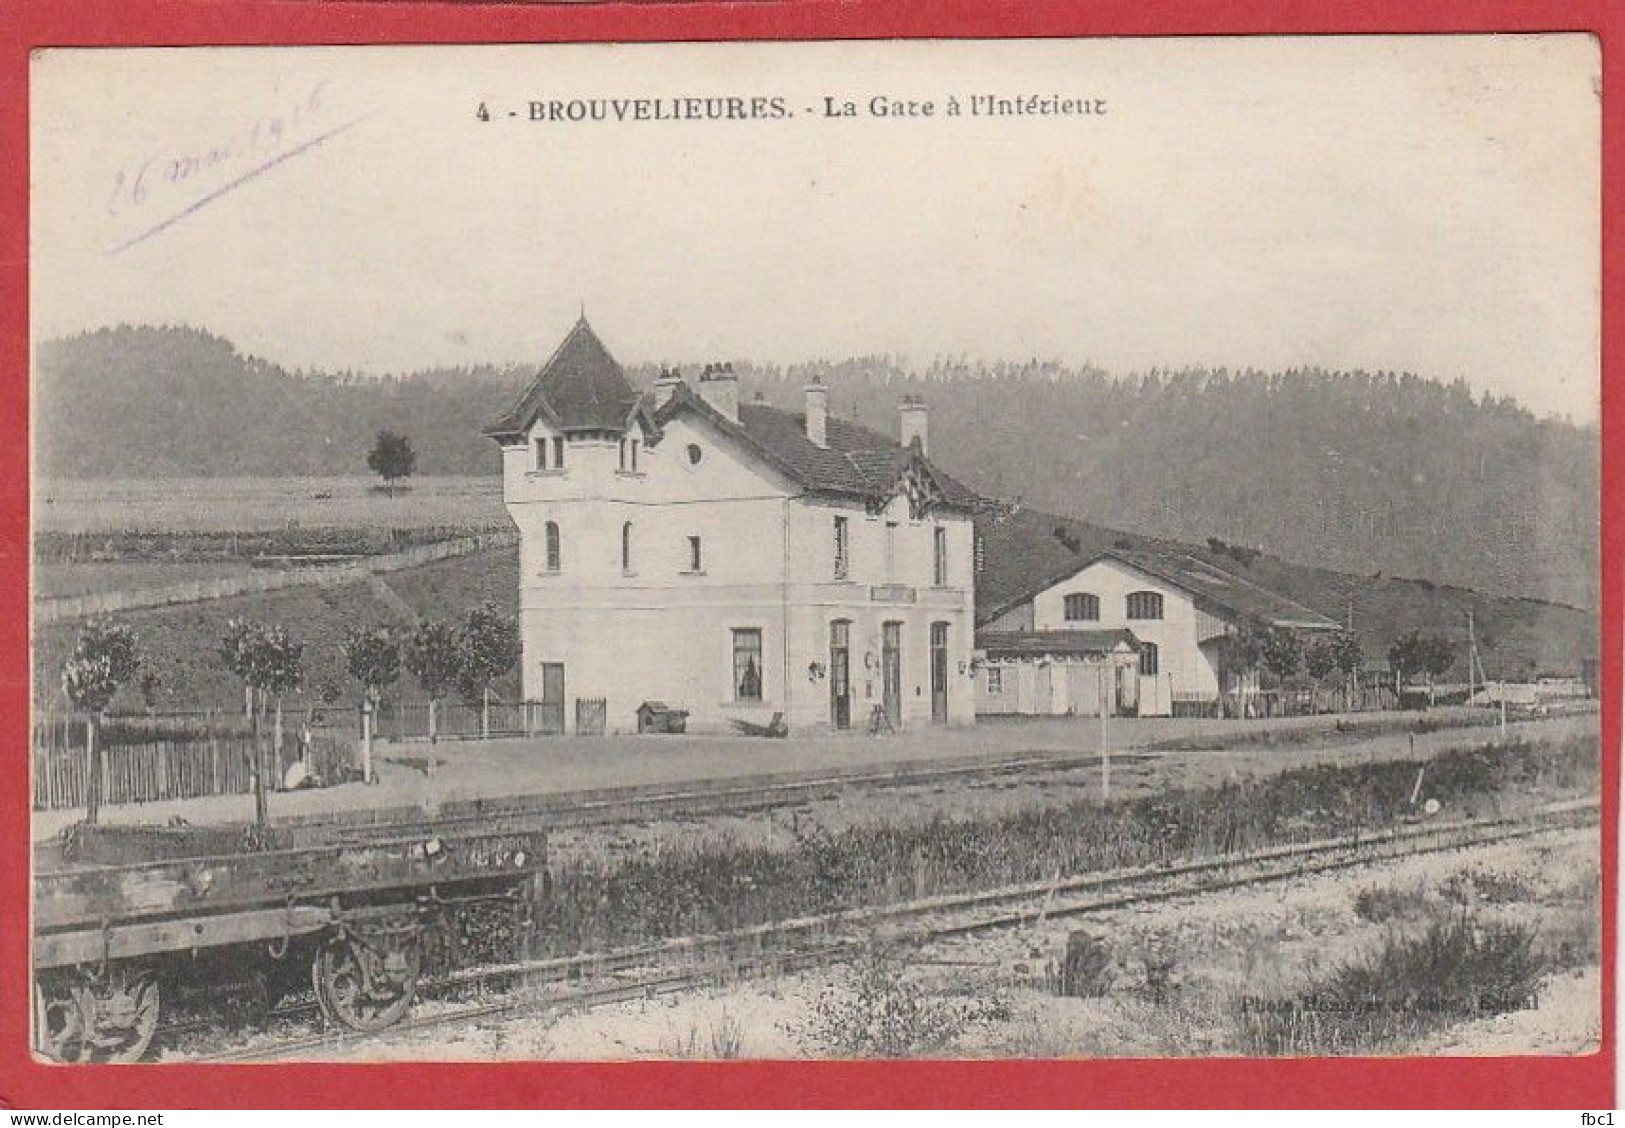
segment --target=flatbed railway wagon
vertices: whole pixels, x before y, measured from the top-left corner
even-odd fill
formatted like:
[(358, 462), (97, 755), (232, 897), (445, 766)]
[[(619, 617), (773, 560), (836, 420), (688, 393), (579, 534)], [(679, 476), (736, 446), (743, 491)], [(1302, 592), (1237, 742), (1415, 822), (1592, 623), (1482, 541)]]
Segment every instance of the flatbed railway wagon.
[(525, 957), (533, 918), (546, 889), (546, 835), (540, 828), (509, 825), (436, 834), (431, 820), (421, 824), (329, 825), (260, 829), (78, 825), (36, 850), (32, 940), (34, 1045), (41, 1056), (63, 1062), (131, 1062), (146, 1056), (166, 1014), (178, 1003), (253, 1012), (295, 993), (311, 990), (327, 1023), (364, 1032), (386, 1028), (407, 1014), (422, 983), (456, 967)]

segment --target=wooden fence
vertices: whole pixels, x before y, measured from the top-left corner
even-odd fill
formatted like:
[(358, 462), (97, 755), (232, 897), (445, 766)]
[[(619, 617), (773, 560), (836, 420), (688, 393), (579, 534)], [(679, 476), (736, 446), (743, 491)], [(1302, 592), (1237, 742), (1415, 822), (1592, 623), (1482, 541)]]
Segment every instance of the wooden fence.
[[(110, 744), (102, 748), (102, 801), (109, 804), (146, 802), (248, 793), (252, 788), (252, 768), (255, 745), (252, 735), (218, 734), (191, 740), (161, 740), (132, 744)], [(36, 747), (33, 754), (33, 807), (42, 810), (82, 807), (87, 803), (90, 758), (82, 746)], [(341, 782), (353, 774), (354, 745), (342, 735), (329, 731), (311, 732), (308, 741), (301, 739), (298, 731), (285, 729), (282, 749), (272, 757), (273, 777), (268, 781), (274, 790), (293, 761), (304, 759), (311, 779), (326, 784)], [(268, 731), (260, 738), (268, 750), (273, 736)]]

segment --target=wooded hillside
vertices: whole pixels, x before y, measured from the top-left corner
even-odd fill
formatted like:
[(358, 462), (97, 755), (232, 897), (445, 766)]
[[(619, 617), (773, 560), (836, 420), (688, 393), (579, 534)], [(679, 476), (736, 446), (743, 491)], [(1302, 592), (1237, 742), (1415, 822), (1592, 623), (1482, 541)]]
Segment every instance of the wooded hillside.
[[(1386, 373), (1182, 371), (1125, 376), (1042, 363), (986, 365), (941, 361), (915, 371), (882, 356), (774, 369), (734, 359), (744, 394), (793, 408), (815, 373), (831, 386), (833, 411), (894, 434), (898, 399), (921, 394), (932, 407), (932, 455), (979, 492), (1113, 528), (1201, 543), (1212, 536), (1293, 560), (1364, 575), (1417, 577), (1586, 606), (1595, 606), (1600, 446), (1597, 430), (1540, 418), (1510, 400), (1474, 395), (1467, 386)], [(40, 344), (36, 387), (40, 470), (47, 478), (362, 474), (375, 432), (387, 428), (409, 436), (422, 474), (495, 474), (496, 449), (479, 430), (525, 384), (529, 369), (491, 366), (380, 378), (341, 373), (288, 373), (268, 361), (240, 356), (228, 341), (190, 328), (122, 327)], [(692, 373), (708, 359), (671, 358)], [(631, 371), (646, 382), (659, 364)]]

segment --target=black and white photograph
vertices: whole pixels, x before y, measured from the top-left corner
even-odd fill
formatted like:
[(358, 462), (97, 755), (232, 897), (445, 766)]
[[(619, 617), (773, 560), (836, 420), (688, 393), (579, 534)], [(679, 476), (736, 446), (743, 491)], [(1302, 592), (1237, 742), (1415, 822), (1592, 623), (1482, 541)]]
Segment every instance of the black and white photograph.
[(1602, 1044), (1600, 46), (1585, 34), (38, 50), (30, 63), (32, 1053), (48, 1063), (1437, 1057), (1595, 1054)]

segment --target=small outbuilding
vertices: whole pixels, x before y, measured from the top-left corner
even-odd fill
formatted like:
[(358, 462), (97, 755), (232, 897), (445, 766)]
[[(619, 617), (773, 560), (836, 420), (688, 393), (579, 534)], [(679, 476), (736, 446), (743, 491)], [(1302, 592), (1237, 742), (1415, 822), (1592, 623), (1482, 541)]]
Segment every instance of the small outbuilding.
[(1125, 629), (1103, 630), (981, 631), (976, 634), (977, 664), (977, 710), (980, 715), (1038, 715), (1123, 716), (1136, 715), (1139, 709), (1139, 644), (1133, 633)]

